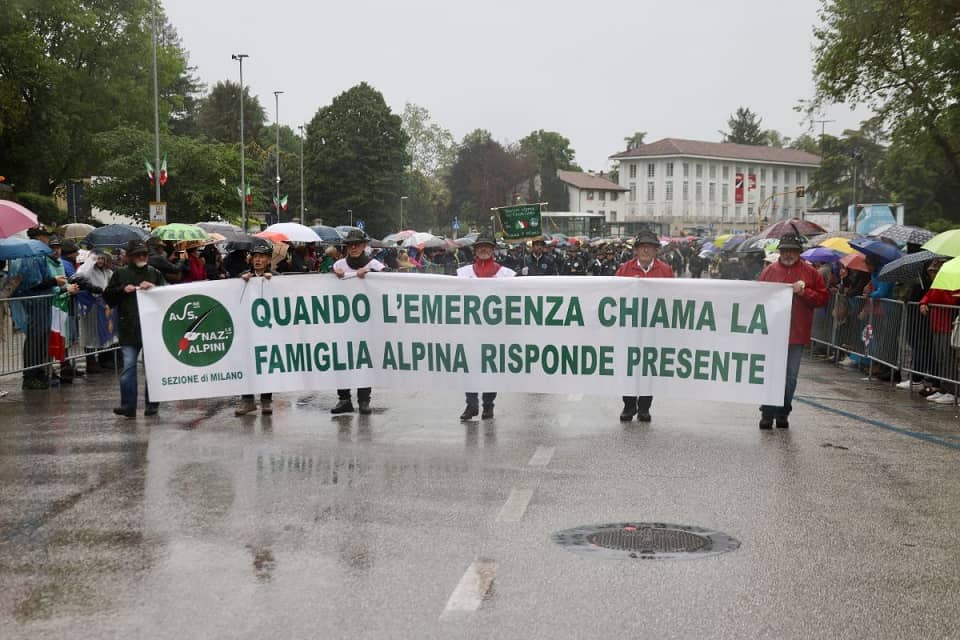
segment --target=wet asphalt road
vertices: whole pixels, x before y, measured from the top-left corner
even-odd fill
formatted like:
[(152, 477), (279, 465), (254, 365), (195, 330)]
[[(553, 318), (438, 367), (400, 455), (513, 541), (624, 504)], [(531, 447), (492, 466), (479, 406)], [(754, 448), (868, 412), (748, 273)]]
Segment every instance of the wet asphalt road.
[[(163, 404), (159, 418), (121, 419), (109, 413), (118, 395), (115, 376), (95, 376), (49, 392), (20, 393), (13, 378), (0, 378), (0, 388), (11, 392), (0, 400), (0, 638), (786, 638), (956, 638), (960, 633), (960, 425), (955, 408), (938, 406), (822, 362), (805, 361), (790, 431), (759, 432), (756, 407), (658, 398), (651, 425), (618, 423), (618, 398), (502, 394), (494, 421), (459, 423), (462, 399), (458, 394), (374, 391), (375, 415), (331, 417), (334, 392), (278, 395), (273, 416), (234, 418), (229, 398)], [(705, 559), (648, 561), (592, 558), (570, 552), (551, 542), (552, 533), (579, 525), (629, 521), (669, 522), (720, 530), (742, 542), (737, 551)]]

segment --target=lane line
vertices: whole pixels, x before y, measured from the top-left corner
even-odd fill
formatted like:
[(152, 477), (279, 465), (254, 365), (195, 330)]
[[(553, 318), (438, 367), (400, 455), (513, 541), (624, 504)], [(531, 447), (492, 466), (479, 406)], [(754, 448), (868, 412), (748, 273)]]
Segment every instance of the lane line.
[(572, 418), (572, 414), (566, 413), (558, 414), (556, 419), (559, 426), (563, 427), (567, 427), (570, 423)]
[(485, 559), (478, 559), (469, 566), (450, 596), (440, 617), (441, 621), (459, 615), (470, 615), (479, 608), (492, 585), (496, 574), (496, 564), (493, 560)]
[(551, 447), (539, 446), (531, 458), (528, 464), (530, 466), (545, 466), (549, 464), (555, 452), (556, 447)]
[(960, 450), (960, 443), (951, 442), (927, 433), (912, 431), (885, 423), (881, 421), (868, 418), (846, 411), (839, 409), (805, 398), (798, 397), (797, 400), (816, 408), (834, 413), (853, 420), (874, 426), (903, 435), (953, 449)]
[(527, 489), (519, 489), (513, 488), (506, 502), (500, 511), (495, 521), (511, 523), (520, 521), (524, 514), (533, 495), (533, 490)]

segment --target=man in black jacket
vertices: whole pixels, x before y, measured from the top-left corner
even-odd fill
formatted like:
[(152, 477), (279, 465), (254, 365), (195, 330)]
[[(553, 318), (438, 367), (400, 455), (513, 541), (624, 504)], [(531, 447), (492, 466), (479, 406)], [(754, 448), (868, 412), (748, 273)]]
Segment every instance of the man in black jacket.
[[(107, 303), (118, 310), (118, 335), (122, 353), (123, 367), (120, 376), (121, 404), (113, 410), (115, 414), (132, 418), (136, 416), (137, 398), (137, 362), (142, 346), (142, 340), (136, 291), (149, 289), (166, 284), (162, 274), (154, 267), (148, 265), (148, 250), (144, 242), (134, 239), (128, 243), (126, 251), (127, 264), (115, 271), (104, 293), (104, 297)], [(157, 415), (159, 403), (150, 403), (149, 394), (145, 381), (144, 387), (145, 399), (145, 416)]]

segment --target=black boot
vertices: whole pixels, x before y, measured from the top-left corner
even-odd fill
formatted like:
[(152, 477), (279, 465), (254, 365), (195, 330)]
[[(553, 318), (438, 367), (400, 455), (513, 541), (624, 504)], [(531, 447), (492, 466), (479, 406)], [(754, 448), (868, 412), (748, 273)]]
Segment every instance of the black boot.
[(481, 419), (492, 419), (494, 416), (494, 404), (484, 404), (481, 415)]
[(338, 402), (335, 407), (331, 409), (331, 414), (336, 414), (351, 413), (355, 411), (350, 398), (341, 398)]
[(465, 408), (463, 412), (460, 416), (460, 420), (468, 420), (478, 415), (479, 411), (477, 406), (468, 404)]
[(623, 398), (624, 406), (619, 418), (621, 422), (631, 422), (637, 411), (637, 402), (635, 397), (624, 396)]
[(372, 413), (372, 409), (370, 407), (370, 399), (365, 399), (363, 400), (358, 400), (358, 410), (361, 415), (369, 415)]

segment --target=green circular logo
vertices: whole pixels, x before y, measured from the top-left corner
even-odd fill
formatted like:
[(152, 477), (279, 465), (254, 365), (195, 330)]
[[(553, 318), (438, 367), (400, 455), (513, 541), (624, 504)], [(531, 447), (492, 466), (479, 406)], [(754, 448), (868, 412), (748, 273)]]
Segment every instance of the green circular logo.
[(231, 347), (234, 335), (234, 328), (231, 316), (225, 307), (215, 299), (202, 295), (189, 295), (179, 299), (166, 310), (162, 326), (162, 336), (167, 349), (175, 359), (184, 364), (197, 367), (207, 366), (217, 362), (225, 356)]

